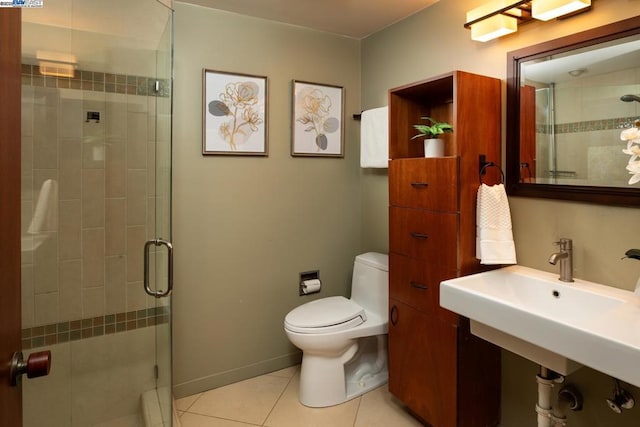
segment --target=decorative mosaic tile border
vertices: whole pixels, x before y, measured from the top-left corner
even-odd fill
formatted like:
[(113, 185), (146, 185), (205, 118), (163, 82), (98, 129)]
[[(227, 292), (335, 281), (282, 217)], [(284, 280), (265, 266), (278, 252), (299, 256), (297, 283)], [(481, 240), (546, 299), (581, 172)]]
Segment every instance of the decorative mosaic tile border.
[[(72, 89), (124, 94), (148, 96), (169, 97), (171, 93), (170, 90), (170, 80), (139, 76), (89, 71), (79, 70), (74, 70), (74, 77), (65, 77), (45, 76), (40, 73), (40, 69), (39, 65), (22, 64), (22, 84), (28, 86)], [(158, 91), (156, 92), (156, 81), (158, 81)]]
[(41, 326), (22, 329), (22, 349), (26, 350), (32, 348), (78, 340), (153, 326), (169, 322), (169, 307), (165, 306), (114, 314)]
[[(618, 118), (569, 123), (555, 124), (555, 134), (585, 132), (609, 130), (620, 130), (632, 127), (634, 125), (634, 121), (638, 119), (637, 117), (626, 117), (622, 118)], [(536, 127), (536, 132), (539, 133), (547, 134), (551, 133), (551, 125), (538, 124)]]

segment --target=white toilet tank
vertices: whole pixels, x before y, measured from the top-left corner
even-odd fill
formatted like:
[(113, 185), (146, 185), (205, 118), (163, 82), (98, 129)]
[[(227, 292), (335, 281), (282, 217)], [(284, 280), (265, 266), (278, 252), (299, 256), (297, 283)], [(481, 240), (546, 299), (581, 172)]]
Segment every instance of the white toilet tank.
[(366, 311), (374, 313), (380, 316), (383, 320), (388, 320), (388, 255), (374, 252), (369, 252), (364, 254), (358, 255), (355, 259), (352, 280), (352, 290), (351, 299), (363, 307)]

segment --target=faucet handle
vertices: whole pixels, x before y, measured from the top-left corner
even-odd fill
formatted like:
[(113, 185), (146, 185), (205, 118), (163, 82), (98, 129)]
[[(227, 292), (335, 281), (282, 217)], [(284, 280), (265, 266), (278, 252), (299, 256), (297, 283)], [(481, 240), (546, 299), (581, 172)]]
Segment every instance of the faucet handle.
[(622, 258), (629, 258), (633, 259), (640, 260), (640, 249), (629, 249), (629, 250), (625, 252), (625, 257)]
[(571, 250), (572, 248), (572, 239), (568, 238), (560, 238), (559, 241), (553, 242), (555, 245), (559, 245), (561, 250)]

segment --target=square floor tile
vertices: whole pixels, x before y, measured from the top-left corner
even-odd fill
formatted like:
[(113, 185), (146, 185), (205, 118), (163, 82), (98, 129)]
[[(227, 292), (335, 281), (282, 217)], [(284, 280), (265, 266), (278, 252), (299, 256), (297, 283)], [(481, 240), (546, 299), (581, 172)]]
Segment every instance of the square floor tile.
[(403, 405), (388, 391), (388, 385), (384, 385), (362, 396), (356, 420), (354, 427), (419, 427), (423, 425), (413, 417), (405, 410)]
[(259, 425), (263, 423), (282, 394), (290, 380), (282, 377), (263, 375), (202, 393), (189, 408), (190, 413), (205, 415)]
[(274, 427), (353, 427), (360, 400), (360, 397), (339, 405), (325, 408), (310, 408), (303, 405), (298, 401), (299, 379), (299, 371), (293, 378), (266, 421), (263, 426)]
[(193, 395), (182, 398), (175, 400), (175, 406), (178, 411), (187, 411), (193, 404), (202, 394), (203, 393), (198, 393)]

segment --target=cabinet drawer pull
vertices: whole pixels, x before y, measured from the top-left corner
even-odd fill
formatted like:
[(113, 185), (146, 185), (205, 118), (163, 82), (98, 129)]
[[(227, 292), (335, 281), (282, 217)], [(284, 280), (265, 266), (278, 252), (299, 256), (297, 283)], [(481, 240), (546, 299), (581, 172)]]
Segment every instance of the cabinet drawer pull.
[(411, 281), (410, 284), (412, 287), (421, 290), (427, 290), (428, 288), (429, 287), (425, 284), (419, 283), (420, 282)]
[(428, 187), (429, 183), (427, 182), (411, 182), (411, 186), (415, 188), (421, 188)]
[(411, 236), (414, 238), (419, 239), (428, 239), (429, 236), (426, 234), (419, 233), (415, 232), (411, 232)]
[(390, 313), (390, 320), (393, 326), (397, 325), (398, 319), (398, 310), (397, 306), (393, 305), (391, 308)]

